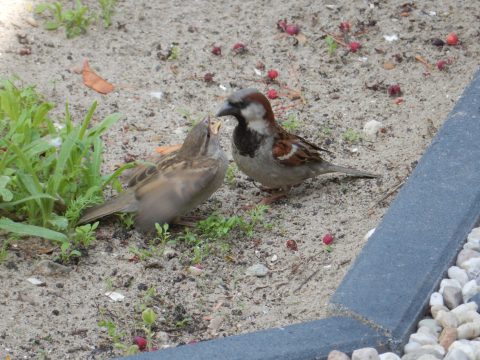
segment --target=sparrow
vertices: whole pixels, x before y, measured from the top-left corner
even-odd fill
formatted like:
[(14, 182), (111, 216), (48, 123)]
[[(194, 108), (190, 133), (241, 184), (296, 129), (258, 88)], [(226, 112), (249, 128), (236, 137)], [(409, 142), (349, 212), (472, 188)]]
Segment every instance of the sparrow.
[(325, 173), (339, 172), (358, 177), (378, 177), (375, 174), (333, 164), (323, 159), (321, 155), (322, 152), (330, 153), (329, 151), (310, 142), (299, 136), (289, 133), (276, 122), (269, 100), (257, 90), (252, 88), (245, 88), (237, 91), (230, 95), (215, 116), (219, 117), (231, 115), (235, 117), (238, 122), (233, 132), (232, 141), (232, 155), (239, 169), (254, 180), (271, 189), (279, 189), (285, 193), (289, 190), (291, 186), (299, 184), (305, 180)]
[(222, 122), (211, 123), (208, 117), (195, 126), (189, 133), (180, 148), (166, 155), (157, 157), (155, 164), (142, 165), (131, 174), (126, 190), (103, 204), (87, 209), (80, 220), (80, 224), (91, 222), (95, 220), (118, 212), (135, 213), (135, 227), (145, 232), (153, 231), (155, 223), (163, 224), (172, 222), (192, 210), (205, 201), (222, 185), (228, 165), (227, 157), (220, 145), (218, 133)]

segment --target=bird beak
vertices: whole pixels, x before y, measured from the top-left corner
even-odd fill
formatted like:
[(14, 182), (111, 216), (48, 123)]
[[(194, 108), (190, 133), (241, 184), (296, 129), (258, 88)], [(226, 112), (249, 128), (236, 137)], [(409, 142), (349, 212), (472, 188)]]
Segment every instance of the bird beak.
[(230, 115), (234, 115), (238, 114), (238, 109), (233, 106), (228, 102), (225, 102), (217, 113), (216, 116), (219, 117)]
[(219, 121), (211, 123), (210, 128), (211, 133), (215, 135), (217, 135), (218, 134), (222, 124), (221, 121)]

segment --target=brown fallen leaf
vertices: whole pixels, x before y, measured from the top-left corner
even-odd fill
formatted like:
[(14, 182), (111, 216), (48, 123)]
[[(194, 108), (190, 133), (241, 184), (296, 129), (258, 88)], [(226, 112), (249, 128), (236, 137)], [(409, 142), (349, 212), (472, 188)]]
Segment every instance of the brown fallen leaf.
[(174, 145), (160, 146), (155, 149), (156, 152), (162, 154), (160, 155), (165, 155), (177, 150), (182, 146), (181, 144), (178, 144)]
[(114, 86), (102, 78), (93, 71), (89, 66), (88, 59), (84, 59), (83, 66), (82, 75), (83, 77), (83, 81), (85, 85), (102, 94), (108, 94), (114, 90)]
[(397, 66), (393, 63), (389, 62), (385, 62), (383, 65), (383, 68), (386, 70), (391, 70), (395, 68)]

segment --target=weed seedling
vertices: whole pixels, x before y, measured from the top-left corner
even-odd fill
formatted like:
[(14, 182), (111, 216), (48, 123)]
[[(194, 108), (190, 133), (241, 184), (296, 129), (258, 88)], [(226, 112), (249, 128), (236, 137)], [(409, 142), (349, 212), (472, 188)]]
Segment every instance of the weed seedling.
[(360, 133), (355, 131), (354, 130), (349, 128), (344, 132), (342, 136), (344, 140), (350, 143), (354, 143), (358, 142), (362, 138)]
[(233, 187), (236, 183), (236, 175), (238, 168), (236, 164), (235, 163), (231, 163), (227, 169), (226, 175), (225, 177), (225, 181), (229, 186)]
[(116, 0), (98, 0), (101, 8), (104, 27), (107, 28), (111, 26), (112, 22), (111, 23), (111, 18), (114, 8), (116, 4)]
[(328, 48), (328, 52), (329, 56), (332, 56), (335, 52), (337, 48), (337, 44), (333, 37), (329, 35), (327, 37), (326, 35), (325, 41), (326, 43)]

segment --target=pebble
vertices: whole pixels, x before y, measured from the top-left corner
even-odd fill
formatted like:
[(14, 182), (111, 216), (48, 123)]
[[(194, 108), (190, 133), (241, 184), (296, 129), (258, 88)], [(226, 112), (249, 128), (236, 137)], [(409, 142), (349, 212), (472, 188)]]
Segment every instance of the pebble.
[(465, 340), (457, 340), (450, 346), (449, 351), (453, 349), (458, 349), (465, 353), (468, 357), (471, 360), (475, 360), (476, 358), (475, 354), (475, 350), (473, 346), (469, 344), (469, 342)]
[(480, 258), (478, 257), (474, 257), (464, 261), (460, 264), (460, 267), (467, 271), (467, 273), (472, 274), (479, 274), (480, 272)]
[(379, 354), (378, 353), (376, 349), (374, 348), (366, 347), (368, 348), (363, 348), (353, 351), (352, 356), (352, 360), (380, 360)]
[(380, 122), (375, 120), (371, 120), (364, 124), (363, 132), (367, 135), (372, 137), (376, 135), (379, 129), (380, 130), (383, 126), (384, 125)]
[(457, 329), (458, 335), (458, 339), (473, 339), (479, 336), (480, 336), (480, 321), (476, 321), (472, 322), (468, 322), (459, 326)]
[(462, 294), (463, 289), (462, 289), (455, 287), (450, 286), (446, 286), (444, 289), (443, 293), (443, 297), (445, 305), (450, 309), (452, 309), (458, 306), (463, 303), (464, 299), (464, 297)]
[(467, 239), (468, 242), (480, 242), (480, 227), (479, 227), (472, 229), (470, 233), (468, 234)]
[(445, 360), (470, 360), (467, 354), (466, 354), (462, 351), (459, 349), (453, 349), (449, 351), (444, 359)]
[(443, 295), (438, 292), (433, 292), (430, 297), (430, 301), (429, 304), (430, 306), (441, 305), (443, 306), (444, 304)]
[(443, 279), (440, 284), (440, 288), (439, 292), (443, 295), (443, 294), (445, 287), (455, 287), (461, 289), (462, 289), (462, 287), (460, 283), (457, 280), (453, 279)]
[(440, 310), (435, 318), (441, 325), (443, 327), (451, 327), (456, 328), (458, 325), (458, 320), (456, 316), (452, 313), (444, 310)]
[(479, 321), (480, 321), (480, 314), (473, 310), (469, 310), (461, 313), (459, 313), (456, 315), (459, 325), (470, 322)]
[(391, 352), (387, 352), (379, 355), (380, 359), (381, 360), (401, 360), (401, 358), (397, 355), (396, 354)]
[(27, 278), (27, 281), (36, 286), (46, 286), (46, 283), (43, 281), (39, 279), (34, 277), (29, 277), (31, 278)]
[(431, 318), (426, 318), (422, 320), (421, 320), (418, 325), (419, 328), (424, 327), (425, 327), (429, 328), (432, 332), (433, 333), (440, 333), (442, 329), (442, 328), (436, 320)]
[(261, 264), (257, 264), (250, 266), (246, 271), (246, 275), (249, 276), (265, 277), (268, 273), (269, 272), (268, 268)]
[(334, 350), (330, 352), (327, 358), (327, 360), (350, 360), (350, 357), (346, 354), (342, 352), (337, 350)]
[[(435, 305), (431, 307), (430, 311), (433, 317), (436, 319), (437, 317), (438, 312), (442, 310), (448, 312), (449, 310), (448, 308), (443, 305)], [(437, 320), (438, 322), (438, 319)]]
[(421, 348), (417, 350), (409, 353), (407, 353), (400, 359), (405, 360), (418, 360), (419, 357), (425, 355), (432, 355), (436, 357), (437, 359), (441, 359), (443, 355), (439, 354), (436, 350), (432, 349), (429, 349)]
[(451, 311), (454, 315), (458, 317), (462, 313), (467, 312), (472, 310), (477, 312), (478, 306), (475, 302), (468, 302), (466, 303), (461, 305)]
[(480, 303), (480, 293), (478, 293), (474, 295), (470, 300), (471, 302), (475, 302), (477, 305), (477, 307)]
[(461, 285), (463, 287), (469, 280), (469, 278), (467, 272), (463, 269), (457, 266), (451, 266), (448, 270), (448, 274), (449, 278), (457, 280)]
[(453, 328), (445, 327), (439, 337), (439, 344), (446, 350), (448, 350), (450, 346), (453, 342), (457, 340), (457, 328)]
[(470, 249), (464, 249), (460, 251), (457, 257), (456, 265), (460, 267), (466, 261), (472, 258), (476, 258), (480, 257), (480, 252), (475, 251)]
[(435, 356), (430, 354), (425, 354), (421, 356), (417, 359), (420, 360), (437, 360), (439, 359)]
[(436, 344), (437, 342), (437, 337), (431, 334), (432, 333), (425, 334), (427, 333), (421, 333), (417, 332), (410, 335), (409, 341), (412, 341), (420, 344), (421, 345)]
[(472, 280), (468, 282), (463, 286), (462, 291), (463, 298), (465, 302), (468, 302), (472, 297), (480, 292), (480, 288), (477, 283), (476, 280)]

